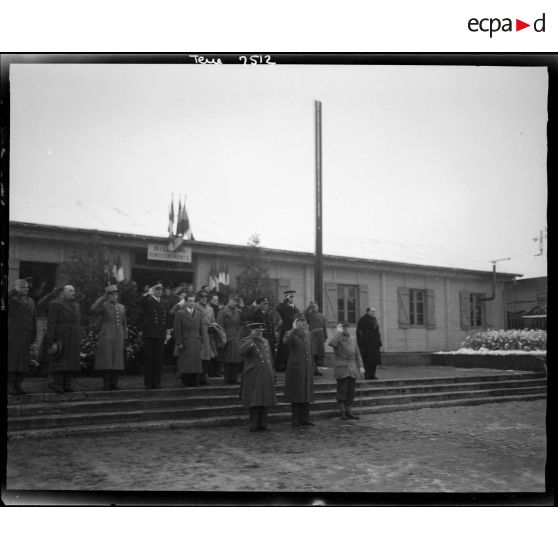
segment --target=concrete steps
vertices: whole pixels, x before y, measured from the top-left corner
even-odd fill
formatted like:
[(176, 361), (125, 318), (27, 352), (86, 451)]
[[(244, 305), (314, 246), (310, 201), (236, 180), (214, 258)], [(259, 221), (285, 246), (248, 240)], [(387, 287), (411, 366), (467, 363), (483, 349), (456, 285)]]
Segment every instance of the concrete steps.
[[(8, 437), (13, 438), (69, 435), (84, 433), (103, 433), (162, 428), (246, 424), (247, 418), (239, 400), (239, 386), (216, 386), (154, 390), (127, 390), (112, 392), (81, 392), (61, 395), (40, 393), (8, 398)], [(381, 380), (360, 382), (357, 386), (357, 400), (354, 407), (362, 413), (390, 412), (428, 407), (480, 404), (490, 402), (546, 398), (546, 377), (544, 373), (526, 372), (488, 376)], [(312, 414), (314, 418), (336, 416), (338, 412), (335, 400), (335, 382), (322, 380), (315, 383), (315, 401), (312, 406)], [(287, 421), (290, 417), (290, 405), (282, 401), (283, 385), (277, 385), (279, 405), (270, 411), (270, 422)]]

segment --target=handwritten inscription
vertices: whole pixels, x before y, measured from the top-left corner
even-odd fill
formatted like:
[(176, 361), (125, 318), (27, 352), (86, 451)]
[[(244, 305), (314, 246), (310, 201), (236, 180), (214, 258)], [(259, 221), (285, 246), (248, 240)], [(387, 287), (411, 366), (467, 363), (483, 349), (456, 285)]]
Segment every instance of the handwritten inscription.
[(203, 56), (195, 55), (189, 55), (189, 57), (194, 59), (197, 65), (198, 64), (222, 64), (222, 62), (220, 58), (207, 58)]
[[(271, 56), (267, 55), (257, 55), (243, 56), (245, 55), (237, 57), (239, 61), (246, 65), (251, 64), (249, 65), (264, 64), (274, 65), (277, 63), (272, 61)], [(199, 55), (187, 55), (194, 60), (196, 64), (204, 64), (223, 65), (221, 58), (211, 58)]]
[(271, 65), (277, 64), (272, 61), (270, 55), (252, 55), (248, 57), (246, 56), (239, 56), (239, 60), (245, 65), (249, 63), (253, 65), (256, 64), (273, 64)]

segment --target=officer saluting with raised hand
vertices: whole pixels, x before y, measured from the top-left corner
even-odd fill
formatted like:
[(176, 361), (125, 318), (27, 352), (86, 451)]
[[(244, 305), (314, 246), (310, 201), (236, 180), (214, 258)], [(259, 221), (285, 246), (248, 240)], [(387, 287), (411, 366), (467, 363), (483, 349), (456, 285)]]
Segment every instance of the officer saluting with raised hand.
[(268, 408), (277, 404), (274, 384), (275, 380), (275, 372), (273, 368), (271, 351), (269, 343), (263, 336), (265, 325), (259, 322), (255, 322), (247, 325), (250, 329), (250, 335), (240, 340), (239, 352), (244, 358), (242, 377), (241, 397), (243, 404), (249, 410), (249, 427), (252, 432), (267, 430), (267, 418)]
[(295, 305), (295, 300), (296, 290), (286, 290), (284, 293), (285, 297), (283, 301), (278, 305), (276, 309), (280, 316), (282, 321), (279, 337), (279, 344), (276, 359), (276, 370), (281, 372), (285, 371), (289, 354), (289, 350), (284, 341), (284, 336), (293, 326), (295, 316), (299, 315), (300, 311)]
[(146, 389), (157, 389), (161, 387), (161, 377), (164, 358), (164, 345), (170, 338), (170, 309), (168, 303), (162, 298), (163, 290), (163, 284), (159, 282), (152, 285), (149, 289), (137, 303), (143, 311), (141, 333), (144, 345), (143, 351), (144, 383)]

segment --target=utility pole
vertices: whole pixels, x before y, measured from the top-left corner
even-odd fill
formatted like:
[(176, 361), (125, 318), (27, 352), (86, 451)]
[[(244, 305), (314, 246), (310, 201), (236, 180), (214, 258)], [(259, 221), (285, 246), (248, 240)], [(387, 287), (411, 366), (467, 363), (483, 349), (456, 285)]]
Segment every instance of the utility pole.
[(314, 269), (315, 289), (314, 300), (319, 305), (321, 313), (324, 311), (323, 304), (323, 278), (322, 247), (322, 122), (321, 101), (315, 100), (315, 172), (316, 194), (316, 207), (315, 212), (316, 218), (315, 241), (315, 264)]

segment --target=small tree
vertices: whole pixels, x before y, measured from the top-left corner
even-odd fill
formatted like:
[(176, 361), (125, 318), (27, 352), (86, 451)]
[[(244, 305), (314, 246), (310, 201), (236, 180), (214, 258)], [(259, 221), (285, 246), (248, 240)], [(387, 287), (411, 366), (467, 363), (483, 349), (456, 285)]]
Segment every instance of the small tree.
[(244, 269), (237, 277), (237, 287), (239, 296), (243, 298), (246, 304), (251, 304), (255, 299), (265, 296), (272, 298), (273, 294), (273, 284), (268, 274), (268, 270), (265, 266), (265, 250), (261, 245), (261, 241), (259, 235), (255, 233), (249, 239), (241, 259)]
[[(73, 285), (78, 293), (82, 317), (81, 342), (82, 368), (88, 371), (92, 370), (101, 326), (101, 317), (90, 314), (91, 305), (102, 295), (106, 286), (111, 282), (115, 282), (111, 268), (111, 258), (109, 250), (103, 246), (99, 237), (95, 234), (89, 242), (80, 244), (60, 267), (61, 278), (64, 283)], [(140, 309), (136, 305), (138, 295), (135, 283), (128, 281), (118, 283), (121, 303), (125, 306), (128, 325), (128, 338), (125, 344), (125, 362), (127, 371), (136, 371), (138, 366), (138, 358), (142, 345), (142, 341), (138, 334), (137, 322)]]
[(108, 270), (107, 249), (102, 245), (98, 235), (93, 235), (89, 242), (81, 244), (75, 248), (66, 261), (60, 265), (60, 276), (64, 284), (70, 284), (75, 287), (78, 295), (77, 299), (81, 308), (83, 321), (87, 322), (91, 305), (102, 293), (109, 280)]

